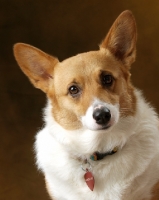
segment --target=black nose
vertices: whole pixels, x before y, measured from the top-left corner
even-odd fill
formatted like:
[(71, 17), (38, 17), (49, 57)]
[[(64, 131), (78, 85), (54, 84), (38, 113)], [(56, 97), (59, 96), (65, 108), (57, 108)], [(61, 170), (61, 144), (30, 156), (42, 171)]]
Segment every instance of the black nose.
[(94, 110), (93, 114), (93, 118), (95, 119), (97, 124), (101, 125), (105, 125), (110, 121), (111, 115), (110, 110), (108, 108), (104, 107), (100, 108), (98, 108)]

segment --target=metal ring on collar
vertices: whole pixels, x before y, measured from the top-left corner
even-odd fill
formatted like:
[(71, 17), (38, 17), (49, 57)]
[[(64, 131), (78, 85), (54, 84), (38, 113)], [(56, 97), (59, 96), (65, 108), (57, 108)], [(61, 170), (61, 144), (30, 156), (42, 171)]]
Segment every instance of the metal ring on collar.
[(91, 169), (92, 168), (90, 162), (89, 164), (88, 160), (84, 160), (86, 161), (81, 164), (81, 168), (83, 171), (87, 171)]

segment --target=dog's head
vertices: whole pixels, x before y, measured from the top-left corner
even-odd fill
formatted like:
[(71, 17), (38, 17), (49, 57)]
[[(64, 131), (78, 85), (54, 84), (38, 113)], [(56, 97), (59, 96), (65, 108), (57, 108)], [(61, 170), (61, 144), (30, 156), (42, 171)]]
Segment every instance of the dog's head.
[(95, 130), (108, 129), (116, 124), (121, 116), (122, 117), (134, 115), (135, 109), (135, 97), (131, 83), (129, 70), (131, 65), (135, 60), (136, 44), (136, 27), (134, 17), (130, 11), (124, 11), (116, 20), (109, 31), (107, 35), (101, 44), (99, 50), (80, 54), (60, 62), (59, 62), (57, 58), (51, 56), (30, 45), (19, 43), (14, 46), (14, 53), (17, 61), (22, 70), (29, 78), (35, 87), (39, 88), (46, 93), (53, 106), (52, 115), (57, 123), (61, 125), (64, 129), (73, 130), (85, 127), (91, 130)]

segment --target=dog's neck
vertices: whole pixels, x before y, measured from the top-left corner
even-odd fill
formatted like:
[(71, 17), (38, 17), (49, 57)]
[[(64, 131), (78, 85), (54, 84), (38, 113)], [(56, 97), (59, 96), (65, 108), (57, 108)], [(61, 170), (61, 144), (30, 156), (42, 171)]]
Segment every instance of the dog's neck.
[(90, 157), (90, 159), (94, 161), (98, 161), (104, 159), (106, 156), (115, 154), (118, 150), (118, 147), (115, 147), (112, 151), (104, 152), (106, 153), (94, 152)]
[(115, 147), (114, 149), (103, 153), (102, 151), (102, 153), (97, 151), (91, 154), (88, 158), (80, 157), (73, 157), (82, 163), (87, 163), (89, 159), (93, 161), (99, 161), (110, 155), (111, 155), (115, 154), (118, 150), (118, 147)]

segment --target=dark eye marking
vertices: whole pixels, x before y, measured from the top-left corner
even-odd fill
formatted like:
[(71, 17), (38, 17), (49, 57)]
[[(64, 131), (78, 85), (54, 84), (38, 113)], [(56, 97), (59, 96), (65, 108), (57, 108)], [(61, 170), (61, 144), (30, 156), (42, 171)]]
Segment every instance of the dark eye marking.
[(110, 74), (109, 74), (102, 72), (100, 76), (101, 83), (103, 87), (108, 87), (112, 86), (114, 79), (112, 75)]
[(81, 91), (79, 87), (75, 85), (71, 85), (68, 90), (69, 94), (73, 97), (78, 97), (80, 95)]

